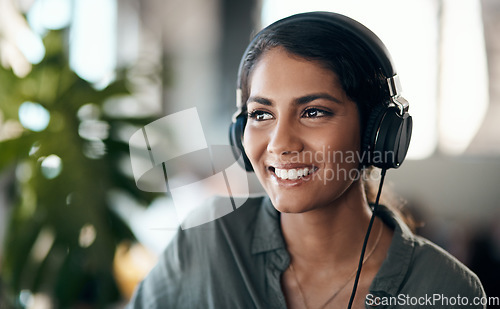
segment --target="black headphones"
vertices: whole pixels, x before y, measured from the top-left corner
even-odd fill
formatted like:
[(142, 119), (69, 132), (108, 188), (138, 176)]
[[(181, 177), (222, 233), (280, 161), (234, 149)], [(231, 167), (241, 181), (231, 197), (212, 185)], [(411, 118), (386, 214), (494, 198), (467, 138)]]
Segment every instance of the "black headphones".
[(330, 26), (339, 28), (344, 32), (357, 39), (365, 48), (369, 55), (378, 65), (386, 78), (390, 96), (390, 100), (377, 105), (368, 118), (364, 131), (362, 141), (362, 165), (367, 166), (372, 165), (383, 169), (398, 168), (406, 157), (412, 133), (412, 118), (408, 112), (409, 104), (401, 95), (401, 86), (391, 57), (382, 41), (371, 31), (363, 25), (352, 19), (342, 15), (330, 12), (312, 12), (298, 14), (282, 19), (272, 24), (258, 33), (248, 46), (241, 60), (238, 75), (237, 106), (238, 110), (233, 117), (229, 130), (229, 138), (236, 158), (243, 157), (243, 162), (239, 161), (246, 171), (254, 171), (242, 145), (242, 139), (247, 119), (247, 115), (244, 106), (245, 102), (241, 102), (241, 76), (245, 59), (248, 53), (252, 49), (262, 33), (274, 28), (300, 21), (315, 21), (324, 23)]

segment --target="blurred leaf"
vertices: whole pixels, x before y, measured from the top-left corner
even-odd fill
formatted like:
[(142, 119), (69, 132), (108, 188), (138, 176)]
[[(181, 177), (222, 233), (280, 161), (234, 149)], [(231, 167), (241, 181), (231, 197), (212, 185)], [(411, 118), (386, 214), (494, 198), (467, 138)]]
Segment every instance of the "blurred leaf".
[[(42, 291), (52, 296), (57, 302), (57, 307), (73, 307), (81, 304), (102, 307), (120, 298), (112, 274), (112, 265), (116, 246), (123, 240), (133, 240), (134, 236), (127, 225), (110, 209), (109, 192), (116, 189), (126, 191), (141, 204), (148, 204), (156, 195), (138, 190), (133, 179), (129, 178), (121, 169), (119, 163), (129, 152), (127, 141), (114, 138), (118, 125), (143, 126), (152, 119), (118, 118), (107, 118), (102, 111), (103, 104), (111, 97), (128, 95), (126, 72), (118, 72), (116, 81), (100, 91), (74, 73), (69, 67), (64, 44), (65, 31), (52, 31), (45, 37), (46, 57), (23, 79), (18, 78), (10, 72), (0, 68), (0, 105), (4, 120), (17, 119), (19, 107), (23, 102), (29, 101), (39, 103), (50, 112), (50, 121), (48, 127), (40, 132), (25, 131), (19, 138), (0, 141), (0, 171), (5, 171), (8, 167), (17, 166), (20, 179), (15, 179), (15, 200), (9, 219), (2, 269), (2, 278), (10, 289), (9, 299), (13, 299), (24, 288), (33, 292)], [(91, 102), (101, 110), (97, 120), (108, 125), (111, 137), (103, 140), (83, 138), (79, 133), (81, 122), (77, 114), (80, 108)], [(54, 177), (45, 175), (42, 161), (54, 154), (62, 160), (62, 170)]]
[(27, 158), (29, 156), (29, 152), (32, 147), (37, 140), (35, 135), (27, 133), (29, 134), (25, 134), (19, 138), (12, 140), (0, 141), (0, 171), (1, 171), (8, 166), (13, 163), (19, 160)]

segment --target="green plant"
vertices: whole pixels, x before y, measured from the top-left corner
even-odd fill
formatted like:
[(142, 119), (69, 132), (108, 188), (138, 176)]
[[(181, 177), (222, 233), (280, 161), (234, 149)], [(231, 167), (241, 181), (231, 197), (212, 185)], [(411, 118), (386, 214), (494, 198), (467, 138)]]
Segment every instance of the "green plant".
[[(38, 132), (23, 129), (22, 134), (0, 141), (0, 171), (16, 170), (11, 193), (13, 198), (4, 250), (2, 270), (2, 279), (7, 287), (11, 305), (22, 307), (18, 295), (23, 290), (46, 293), (54, 300), (56, 307), (72, 307), (83, 304), (99, 307), (104, 307), (120, 298), (112, 273), (112, 266), (116, 245), (125, 240), (133, 240), (134, 236), (126, 224), (111, 210), (109, 192), (116, 189), (128, 192), (140, 203), (147, 205), (155, 196), (136, 189), (134, 180), (127, 176), (120, 167), (120, 163), (128, 163), (128, 142), (118, 137), (119, 125), (142, 126), (152, 119), (112, 118), (103, 113), (103, 105), (108, 99), (128, 93), (123, 71), (115, 81), (104, 89), (98, 90), (75, 74), (69, 67), (64, 44), (65, 31), (52, 31), (45, 38), (46, 56), (25, 78), (18, 78), (9, 71), (0, 68), (0, 105), (4, 122), (17, 119), (20, 106), (25, 102), (35, 102), (44, 107), (50, 115), (50, 121), (45, 129)], [(47, 158), (57, 158), (52, 162), (46, 162)]]

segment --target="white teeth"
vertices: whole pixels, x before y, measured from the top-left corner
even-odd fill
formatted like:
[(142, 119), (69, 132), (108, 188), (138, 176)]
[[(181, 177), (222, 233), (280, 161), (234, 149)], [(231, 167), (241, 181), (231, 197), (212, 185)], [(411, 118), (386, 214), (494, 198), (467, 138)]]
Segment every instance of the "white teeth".
[(308, 167), (301, 169), (281, 169), (275, 168), (275, 172), (276, 176), (280, 178), (285, 180), (288, 179), (294, 180), (308, 175), (313, 172), (313, 169), (306, 168)]
[(288, 174), (287, 170), (282, 169), (281, 171), (280, 169), (280, 172), (279, 177), (286, 180), (287, 178), (288, 180)]

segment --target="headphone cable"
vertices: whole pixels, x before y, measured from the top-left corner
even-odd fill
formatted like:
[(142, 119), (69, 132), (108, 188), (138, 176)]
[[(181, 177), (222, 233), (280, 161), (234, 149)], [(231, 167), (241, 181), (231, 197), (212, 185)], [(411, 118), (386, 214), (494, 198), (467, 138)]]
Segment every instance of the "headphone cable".
[(379, 201), (383, 185), (386, 172), (386, 168), (381, 169), (381, 177), (379, 185), (378, 191), (373, 209), (372, 214), (366, 233), (363, 244), (359, 261), (358, 268), (355, 279), (352, 292), (350, 298), (349, 303), (347, 309), (351, 309), (354, 299), (359, 281), (361, 270), (363, 265), (363, 261), (368, 241), (373, 224), (375, 219), (379, 204)]

